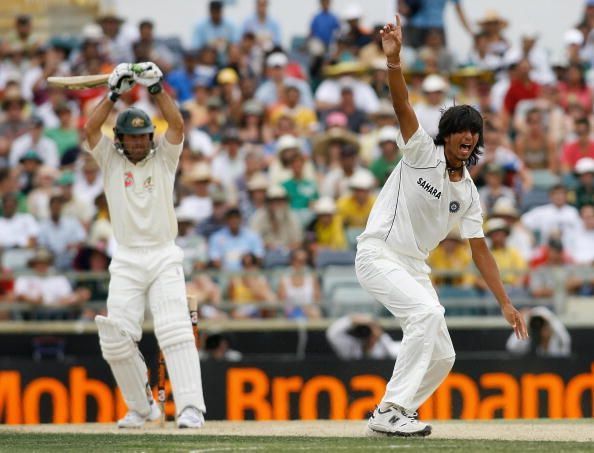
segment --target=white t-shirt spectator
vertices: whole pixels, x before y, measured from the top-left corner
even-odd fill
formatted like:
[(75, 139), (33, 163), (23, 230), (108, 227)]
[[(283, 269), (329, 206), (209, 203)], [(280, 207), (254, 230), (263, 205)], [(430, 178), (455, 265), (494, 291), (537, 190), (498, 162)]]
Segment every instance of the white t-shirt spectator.
[(63, 275), (41, 276), (32, 275), (34, 276), (21, 276), (16, 279), (15, 284), (15, 296), (26, 295), (29, 297), (37, 297), (41, 296), (43, 306), (55, 306), (59, 304), (60, 300), (72, 294), (72, 287), (69, 281)]
[(540, 243), (546, 243), (552, 234), (560, 231), (561, 237), (565, 244), (566, 239), (577, 232), (581, 227), (582, 223), (578, 212), (576, 208), (567, 204), (560, 207), (550, 203), (546, 205), (536, 207), (524, 214), (521, 218), (522, 223), (529, 229), (534, 232), (538, 232), (540, 236)]
[(24, 134), (13, 141), (10, 152), (9, 161), (11, 166), (16, 166), (19, 162), (20, 158), (29, 151), (34, 150), (43, 161), (44, 164), (55, 168), (59, 168), (59, 156), (58, 149), (55, 142), (51, 139), (47, 137), (41, 137), (37, 143), (33, 143), (33, 138), (31, 134)]
[(326, 337), (332, 348), (339, 358), (343, 360), (368, 358), (375, 359), (396, 359), (400, 348), (401, 342), (395, 341), (386, 333), (382, 334), (370, 350), (365, 353), (361, 341), (348, 333), (354, 325), (350, 316), (346, 316), (336, 320), (331, 324), (326, 332)]
[(33, 216), (27, 213), (16, 213), (10, 218), (0, 217), (0, 247), (6, 248), (19, 247), (27, 247), (31, 239), (36, 239), (39, 233), (39, 225)]

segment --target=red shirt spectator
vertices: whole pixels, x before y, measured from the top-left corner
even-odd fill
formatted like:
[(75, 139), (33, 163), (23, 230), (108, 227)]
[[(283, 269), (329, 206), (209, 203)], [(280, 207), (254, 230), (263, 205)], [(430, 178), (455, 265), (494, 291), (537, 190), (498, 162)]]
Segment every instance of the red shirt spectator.
[(590, 138), (591, 126), (587, 117), (575, 119), (575, 130), (578, 137), (576, 141), (566, 144), (563, 148), (561, 156), (562, 171), (565, 173), (573, 171), (578, 160), (585, 157), (594, 158), (594, 141)]
[(509, 88), (504, 99), (504, 107), (507, 113), (512, 117), (518, 103), (523, 100), (537, 98), (540, 90), (539, 85), (529, 79), (530, 65), (526, 59), (522, 59), (512, 71)]

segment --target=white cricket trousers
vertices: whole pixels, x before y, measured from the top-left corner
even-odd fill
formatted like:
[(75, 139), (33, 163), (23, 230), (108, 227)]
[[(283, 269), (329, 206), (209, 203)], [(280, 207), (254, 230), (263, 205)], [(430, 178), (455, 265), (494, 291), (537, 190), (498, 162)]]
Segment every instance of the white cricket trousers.
[(127, 247), (119, 245), (109, 268), (111, 276), (107, 303), (108, 317), (118, 324), (136, 342), (140, 341), (142, 334), (142, 326), (147, 300), (153, 317), (155, 333), (160, 347), (163, 352), (172, 386), (173, 395), (178, 413), (188, 406), (193, 406), (203, 412), (206, 410), (203, 396), (200, 365), (191, 325), (186, 296), (184, 272), (182, 267), (183, 251), (171, 241), (158, 246), (148, 247)]
[(440, 304), (429, 277), (430, 268), (424, 261), (405, 256), (400, 256), (389, 250), (385, 242), (378, 239), (366, 238), (358, 244), (355, 266), (358, 279), (361, 285), (393, 314), (398, 320), (403, 331), (403, 338), (392, 376), (388, 384), (382, 402), (397, 405), (409, 411), (415, 411), (437, 388), (452, 368), (455, 358), (455, 354), (444, 318), (444, 308)]

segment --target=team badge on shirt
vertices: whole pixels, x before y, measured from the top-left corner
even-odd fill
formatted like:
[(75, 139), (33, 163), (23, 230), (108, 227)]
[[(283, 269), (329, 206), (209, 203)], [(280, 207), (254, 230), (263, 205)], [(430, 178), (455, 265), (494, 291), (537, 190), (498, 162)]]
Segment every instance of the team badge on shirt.
[(451, 201), (449, 205), (449, 212), (451, 213), (455, 213), (459, 211), (460, 207), (460, 203), (457, 201)]
[(152, 176), (150, 176), (146, 178), (143, 184), (144, 189), (150, 192), (151, 191), (153, 190), (154, 186), (152, 179)]
[(134, 177), (132, 172), (129, 171), (124, 173), (124, 181), (125, 187), (129, 187), (133, 185), (134, 183)]

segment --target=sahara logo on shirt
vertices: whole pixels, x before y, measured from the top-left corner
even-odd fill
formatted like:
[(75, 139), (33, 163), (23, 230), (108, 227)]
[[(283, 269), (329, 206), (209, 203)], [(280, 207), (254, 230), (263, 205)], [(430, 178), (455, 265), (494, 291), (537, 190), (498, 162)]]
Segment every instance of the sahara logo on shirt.
[(132, 172), (130, 171), (124, 173), (124, 183), (126, 188), (132, 186), (134, 183), (134, 177)]
[(431, 195), (435, 197), (436, 199), (440, 199), (441, 195), (441, 191), (439, 191), (427, 181), (426, 181), (422, 178), (417, 179), (417, 184), (423, 189)]

